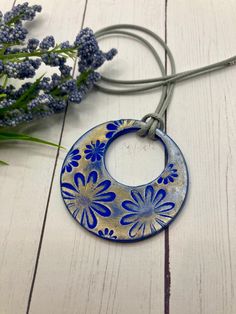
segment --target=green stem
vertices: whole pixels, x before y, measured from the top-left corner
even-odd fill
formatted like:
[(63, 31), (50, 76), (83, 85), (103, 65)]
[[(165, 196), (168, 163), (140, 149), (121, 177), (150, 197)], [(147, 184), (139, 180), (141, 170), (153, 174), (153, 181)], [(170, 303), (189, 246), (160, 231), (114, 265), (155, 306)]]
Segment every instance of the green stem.
[(0, 102), (1, 100), (1, 99), (6, 98), (7, 94), (1, 93), (3, 94), (0, 94)]
[(81, 84), (85, 83), (89, 75), (90, 74), (91, 74), (93, 70), (91, 69), (90, 69), (86, 71), (82, 73), (81, 73), (77, 79), (77, 85), (79, 88)]
[(7, 84), (8, 78), (6, 74), (4, 79), (3, 86), (4, 90), (5, 89)]
[(46, 51), (25, 52), (21, 52), (13, 54), (1, 55), (0, 56), (0, 60), (7, 60), (23, 58), (30, 57), (39, 57), (46, 54), (55, 53), (61, 54), (64, 53), (66, 54), (70, 52), (75, 54), (76, 48), (65, 48), (63, 49), (58, 49), (54, 50), (54, 49)]
[(8, 163), (2, 160), (0, 160), (0, 165), (10, 165)]
[[(76, 83), (79, 88), (81, 84), (85, 83), (89, 75), (92, 71), (91, 69), (89, 70), (88, 70), (80, 74), (77, 79)], [(50, 94), (55, 97), (64, 97), (64, 99), (68, 98), (68, 96), (66, 95), (62, 95), (62, 93), (60, 89), (61, 88), (56, 87), (55, 88), (51, 90)], [(64, 79), (65, 83), (68, 79), (68, 77)], [(63, 82), (63, 81), (61, 82), (62, 84)]]
[(12, 24), (15, 24), (24, 14), (25, 13), (20, 13), (20, 14), (11, 19), (10, 21), (5, 24), (9, 26)]

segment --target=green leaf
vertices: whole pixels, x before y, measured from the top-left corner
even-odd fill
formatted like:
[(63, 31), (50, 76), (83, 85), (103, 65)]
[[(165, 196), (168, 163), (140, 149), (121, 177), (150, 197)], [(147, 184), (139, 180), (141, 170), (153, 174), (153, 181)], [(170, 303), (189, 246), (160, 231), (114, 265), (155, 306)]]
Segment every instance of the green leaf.
[(13, 140), (20, 141), (27, 141), (44, 144), (51, 146), (52, 146), (65, 149), (65, 148), (61, 146), (51, 142), (47, 141), (34, 137), (29, 136), (25, 134), (21, 134), (9, 132), (6, 132), (0, 131), (0, 141), (9, 141)]
[(19, 107), (17, 106), (23, 104), (21, 103), (27, 104), (32, 100), (34, 99), (37, 94), (37, 88), (40, 82), (45, 74), (43, 74), (24, 92), (14, 104), (14, 106)]
[(0, 160), (0, 165), (9, 165), (7, 162)]
[(6, 25), (11, 26), (9, 25), (14, 24), (25, 14), (22, 12), (7, 22)]
[(27, 109), (27, 104), (37, 96), (37, 92), (38, 94), (37, 88), (40, 82), (45, 74), (44, 74), (38, 78), (20, 97), (10, 106), (6, 108), (1, 108), (0, 111), (0, 115), (3, 115), (10, 111), (10, 110), (18, 108), (22, 108)]
[(82, 73), (77, 77), (76, 82), (78, 87), (79, 87), (86, 82), (86, 81), (88, 77), (92, 72), (92, 70), (90, 69)]

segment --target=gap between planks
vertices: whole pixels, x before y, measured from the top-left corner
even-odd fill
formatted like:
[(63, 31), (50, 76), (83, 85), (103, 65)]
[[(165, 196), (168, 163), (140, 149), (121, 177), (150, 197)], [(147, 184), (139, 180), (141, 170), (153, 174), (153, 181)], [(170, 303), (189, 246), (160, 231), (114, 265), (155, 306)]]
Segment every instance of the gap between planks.
[[(42, 227), (36, 258), (32, 280), (28, 299), (26, 313), (28, 314), (30, 311), (31, 302), (34, 288), (34, 286), (37, 274), (38, 264), (39, 262), (42, 245), (44, 234), (46, 223), (47, 218), (48, 210), (51, 194), (53, 184), (59, 155), (60, 149), (61, 148), (57, 148), (57, 151), (51, 180), (48, 195), (43, 222)], [(58, 143), (59, 147), (61, 144), (62, 138), (64, 130), (65, 123), (67, 112), (68, 105), (67, 104), (63, 118), (62, 126)], [(82, 29), (84, 24), (88, 0), (85, 0), (84, 4), (83, 15), (80, 29)], [(75, 74), (76, 62), (77, 60), (75, 60), (73, 68), (73, 78)], [(14, 0), (13, 6), (14, 6), (17, 0)]]

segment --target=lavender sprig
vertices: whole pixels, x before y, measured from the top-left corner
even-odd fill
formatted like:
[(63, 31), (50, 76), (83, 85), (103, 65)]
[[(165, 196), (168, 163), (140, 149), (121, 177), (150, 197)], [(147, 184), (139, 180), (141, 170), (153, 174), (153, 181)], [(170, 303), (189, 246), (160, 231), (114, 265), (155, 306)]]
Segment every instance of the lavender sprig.
[[(26, 39), (28, 31), (23, 25), (23, 21), (32, 21), (35, 17), (37, 13), (41, 12), (41, 5), (36, 5), (30, 6), (27, 2), (14, 6), (11, 10), (3, 15), (0, 11), (0, 140), (7, 140), (8, 134), (10, 139), (17, 139), (16, 133), (6, 133), (1, 129), (10, 127), (14, 127), (20, 124), (48, 116), (63, 111), (66, 107), (68, 102), (80, 103), (100, 78), (100, 74), (96, 71), (105, 61), (110, 60), (117, 54), (116, 49), (112, 49), (107, 52), (101, 51), (92, 30), (88, 28), (82, 29), (72, 44), (67, 41), (60, 43), (55, 43), (54, 36), (47, 36), (41, 41), (35, 38)], [(36, 78), (37, 71), (40, 67), (42, 63), (55, 68), (55, 73), (50, 76), (44, 75), (40, 77)], [(73, 79), (72, 72), (72, 67), (67, 64), (67, 59), (78, 60), (78, 75)], [(24, 83), (17, 89), (8, 79), (22, 80), (34, 77), (34, 81)], [(50, 143), (20, 134), (18, 140), (27, 140), (36, 141), (53, 145)]]
[[(100, 75), (96, 70), (107, 60), (111, 60), (117, 52), (114, 48), (105, 53), (101, 51), (92, 30), (88, 28), (83, 29), (77, 36), (73, 44), (71, 44), (67, 41), (56, 44), (53, 36), (47, 36), (41, 41), (35, 38), (31, 38), (26, 42), (27, 31), (23, 26), (23, 21), (28, 20), (33, 20), (37, 13), (41, 11), (41, 6), (35, 5), (30, 7), (27, 3), (17, 5), (10, 11), (4, 14), (0, 20), (0, 77), (1, 81), (0, 88), (0, 127), (13, 127), (22, 123), (49, 116), (53, 114), (64, 110), (68, 102), (80, 103), (96, 82), (100, 79)], [(42, 63), (55, 68), (58, 71), (50, 77), (45, 75), (35, 80), (35, 82), (22, 84), (18, 89), (8, 83), (8, 79), (11, 78), (22, 80), (29, 78), (34, 78)], [(69, 58), (74, 60), (78, 59), (78, 68), (79, 72), (76, 78), (72, 78), (72, 68), (66, 63)]]

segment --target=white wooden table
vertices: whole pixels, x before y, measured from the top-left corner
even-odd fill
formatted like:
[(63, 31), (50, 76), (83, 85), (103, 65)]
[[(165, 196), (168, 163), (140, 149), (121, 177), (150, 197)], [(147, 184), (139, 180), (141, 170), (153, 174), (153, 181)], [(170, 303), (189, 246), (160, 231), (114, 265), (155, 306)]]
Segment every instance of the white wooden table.
[[(74, 222), (66, 210), (60, 196), (59, 183), (60, 168), (66, 152), (47, 147), (28, 144), (5, 145), (0, 147), (1, 158), (10, 162), (11, 166), (0, 168), (1, 185), (0, 196), (0, 313), (14, 314), (29, 313), (128, 314), (236, 314), (236, 196), (235, 189), (236, 165), (236, 68), (232, 67), (225, 70), (177, 85), (172, 102), (167, 114), (167, 130), (181, 148), (186, 158), (190, 173), (190, 189), (186, 205), (177, 220), (164, 232), (148, 240), (133, 244), (116, 244), (101, 240), (91, 235)], [(88, 26), (95, 30), (115, 23), (132, 23), (145, 26), (166, 39), (175, 56), (178, 72), (215, 62), (236, 54), (236, 2), (219, 0), (69, 0), (40, 0), (36, 2), (43, 6), (43, 12), (34, 23), (29, 25), (30, 35), (41, 38), (52, 33), (58, 41), (72, 40), (81, 27)], [(128, 118), (141, 118), (145, 113), (153, 111), (160, 96), (160, 92), (137, 96), (112, 96), (93, 91), (82, 104), (70, 106), (67, 112), (23, 129), (30, 134), (59, 143), (69, 148), (82, 133), (94, 126), (109, 119)], [(131, 135), (117, 140), (110, 149), (107, 158), (108, 168), (117, 179), (129, 184), (147, 182), (159, 174), (164, 164), (163, 150), (159, 144)], [(149, 52), (137, 43), (120, 38), (103, 40), (102, 48), (115, 47), (119, 50), (118, 58), (101, 70), (108, 75), (119, 78), (132, 78), (151, 77), (160, 74)], [(14, 0), (1, 0), (1, 10), (5, 11), (13, 5)], [(155, 162), (155, 170), (150, 164)]]

